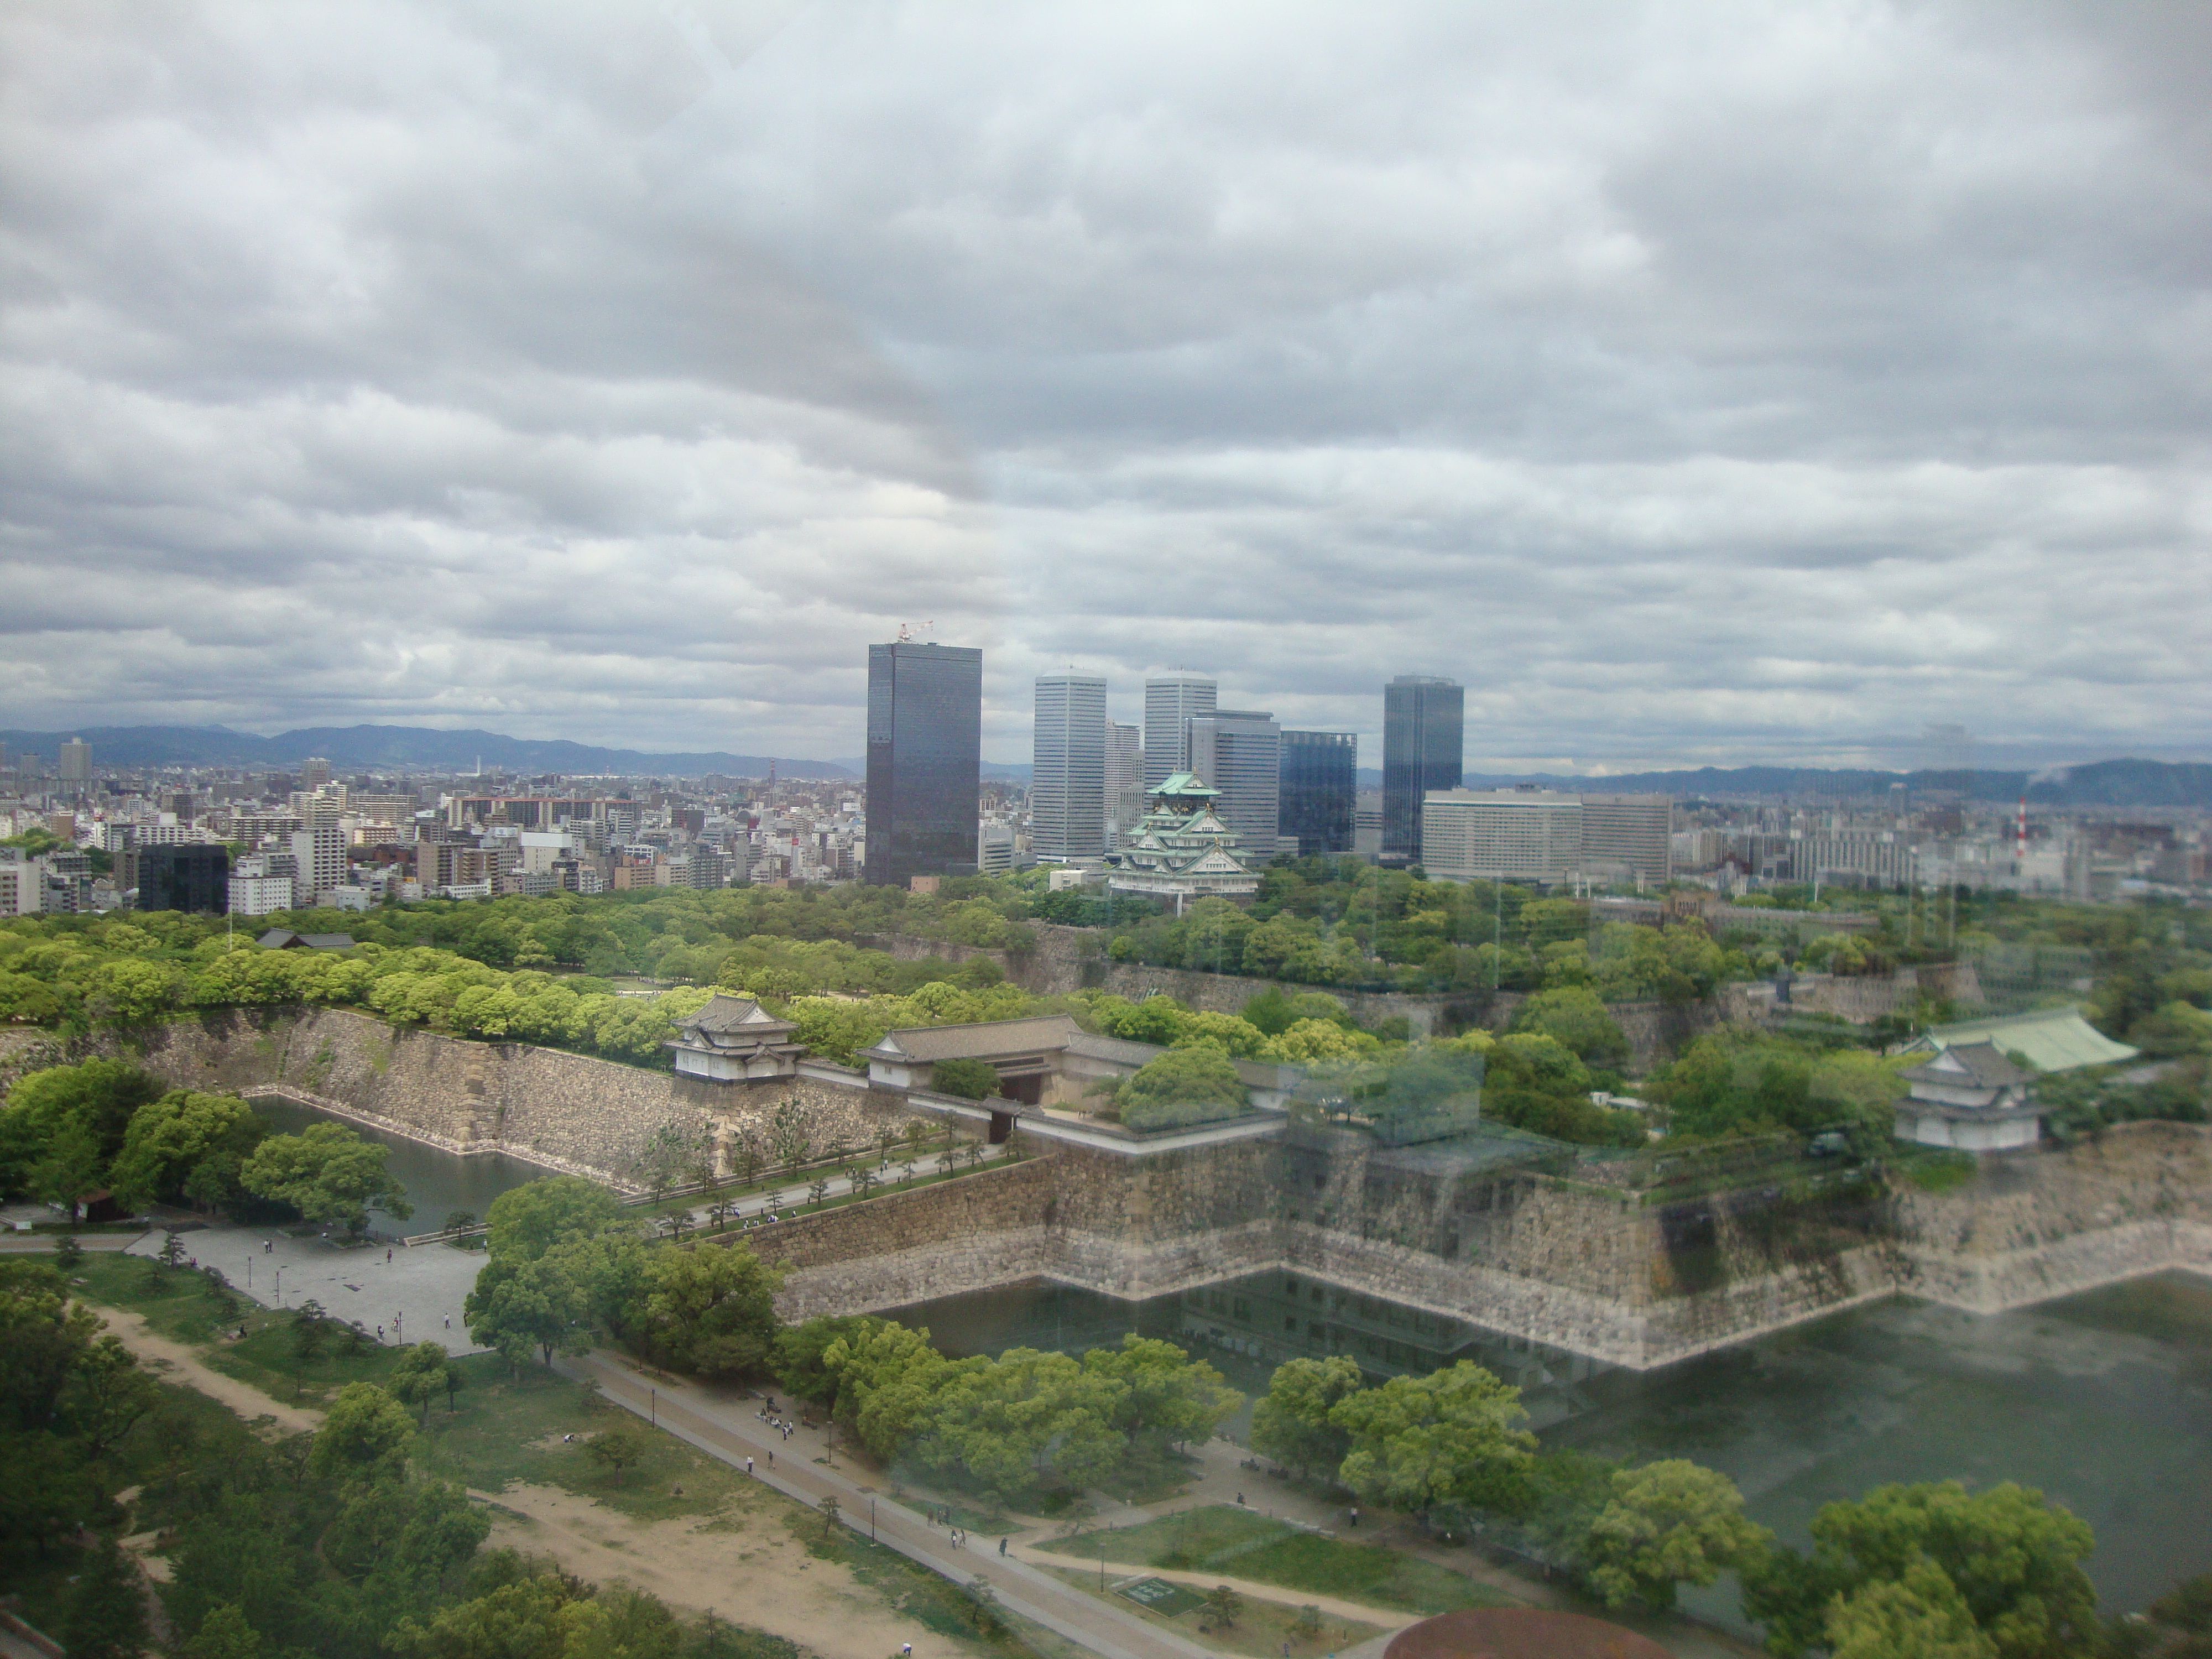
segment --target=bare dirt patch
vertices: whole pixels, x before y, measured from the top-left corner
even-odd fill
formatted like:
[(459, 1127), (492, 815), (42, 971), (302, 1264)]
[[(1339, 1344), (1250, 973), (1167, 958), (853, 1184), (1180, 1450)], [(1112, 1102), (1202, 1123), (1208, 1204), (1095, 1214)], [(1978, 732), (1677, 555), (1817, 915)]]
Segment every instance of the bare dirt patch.
[(312, 1431), (320, 1427), (324, 1413), (277, 1401), (249, 1384), (211, 1369), (189, 1346), (155, 1333), (141, 1315), (105, 1306), (98, 1310), (105, 1324), (132, 1353), (157, 1374), (165, 1374), (229, 1407), (250, 1424), (262, 1419), (272, 1419), (277, 1431), (284, 1432)]
[(496, 1506), (489, 1545), (550, 1555), (568, 1570), (595, 1583), (620, 1578), (691, 1615), (707, 1612), (786, 1638), (829, 1659), (887, 1659), (912, 1641), (917, 1659), (970, 1659), (982, 1650), (930, 1632), (920, 1620), (903, 1617), (842, 1564), (811, 1556), (780, 1516), (757, 1511), (652, 1522), (635, 1521), (594, 1501), (554, 1487), (514, 1483), (497, 1493), (477, 1493)]

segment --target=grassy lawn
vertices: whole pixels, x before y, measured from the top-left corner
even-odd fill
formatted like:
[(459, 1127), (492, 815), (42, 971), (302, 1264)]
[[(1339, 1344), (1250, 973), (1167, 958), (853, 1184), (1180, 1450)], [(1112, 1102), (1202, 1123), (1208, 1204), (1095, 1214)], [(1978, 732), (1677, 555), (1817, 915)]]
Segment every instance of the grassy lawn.
[[(220, 1289), (202, 1273), (162, 1267), (143, 1257), (87, 1254), (71, 1276), (88, 1300), (140, 1314), (156, 1334), (199, 1348), (209, 1367), (250, 1383), (279, 1400), (312, 1405), (323, 1402), (349, 1382), (379, 1382), (396, 1366), (403, 1350), (368, 1342), (353, 1346), (340, 1326), (332, 1324), (319, 1356), (304, 1359), (295, 1352), (293, 1317)], [(243, 1340), (224, 1339), (242, 1325), (248, 1334)]]
[(1332, 1595), (1378, 1607), (1418, 1613), (1437, 1613), (1464, 1607), (1511, 1605), (1509, 1598), (1447, 1568), (1377, 1546), (1322, 1538), (1231, 1505), (1214, 1505), (1156, 1520), (1138, 1528), (1084, 1534), (1041, 1545), (1056, 1553), (1097, 1560), (1102, 1543), (1109, 1563), (1197, 1571), (1214, 1571), (1312, 1594)]
[(1201, 1631), (1200, 1613), (1193, 1610), (1170, 1617), (1120, 1595), (1112, 1586), (1125, 1580), (1127, 1574), (1109, 1572), (1106, 1589), (1102, 1590), (1097, 1570), (1050, 1569), (1057, 1577), (1155, 1625), (1223, 1651), (1258, 1659), (1280, 1659), (1286, 1644), (1292, 1659), (1313, 1659), (1353, 1646), (1381, 1633), (1383, 1627), (1327, 1616), (1313, 1626), (1305, 1626), (1297, 1607), (1247, 1598), (1234, 1626)]

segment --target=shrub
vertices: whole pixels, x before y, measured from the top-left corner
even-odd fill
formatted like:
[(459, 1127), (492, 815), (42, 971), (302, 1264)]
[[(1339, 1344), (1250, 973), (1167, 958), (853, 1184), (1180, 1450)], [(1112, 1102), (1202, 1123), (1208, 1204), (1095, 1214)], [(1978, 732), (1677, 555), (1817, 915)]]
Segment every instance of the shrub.
[(938, 1061), (933, 1066), (931, 1086), (939, 1092), (970, 1100), (982, 1100), (999, 1093), (999, 1078), (995, 1068), (984, 1060), (963, 1058)]
[(1138, 1130), (1172, 1127), (1237, 1115), (1248, 1107), (1246, 1090), (1228, 1054), (1208, 1046), (1173, 1050), (1146, 1065), (1124, 1082), (1115, 1096), (1125, 1127)]

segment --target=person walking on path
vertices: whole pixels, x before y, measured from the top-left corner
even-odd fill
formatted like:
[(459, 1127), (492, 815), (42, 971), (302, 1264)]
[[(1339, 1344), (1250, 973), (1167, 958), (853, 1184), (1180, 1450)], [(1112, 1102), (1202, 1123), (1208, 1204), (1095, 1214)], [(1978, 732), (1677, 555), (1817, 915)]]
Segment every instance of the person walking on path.
[(754, 1477), (754, 1458), (749, 1455), (745, 1461), (745, 1471), (749, 1479)]
[(1007, 1537), (1002, 1537), (998, 1547), (998, 1554), (1003, 1558), (1008, 1555), (1008, 1540)]

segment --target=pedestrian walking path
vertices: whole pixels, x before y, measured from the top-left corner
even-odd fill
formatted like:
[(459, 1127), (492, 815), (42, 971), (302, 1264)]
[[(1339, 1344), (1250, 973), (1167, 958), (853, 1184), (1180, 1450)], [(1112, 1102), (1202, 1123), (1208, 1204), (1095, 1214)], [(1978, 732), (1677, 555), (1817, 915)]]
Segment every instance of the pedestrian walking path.
[(618, 1358), (602, 1351), (562, 1364), (571, 1376), (599, 1384), (604, 1396), (724, 1462), (742, 1469), (752, 1457), (755, 1476), (811, 1508), (835, 1496), (842, 1522), (959, 1583), (988, 1583), (1000, 1605), (1107, 1659), (1217, 1659), (1212, 1650), (1093, 1596), (1015, 1555), (998, 1556), (995, 1539), (977, 1538), (966, 1549), (955, 1548), (949, 1529), (932, 1524), (919, 1511), (860, 1486), (842, 1469), (813, 1461), (828, 1453), (821, 1431), (799, 1428), (788, 1439), (757, 1416), (758, 1406), (748, 1397), (696, 1383), (646, 1376)]

